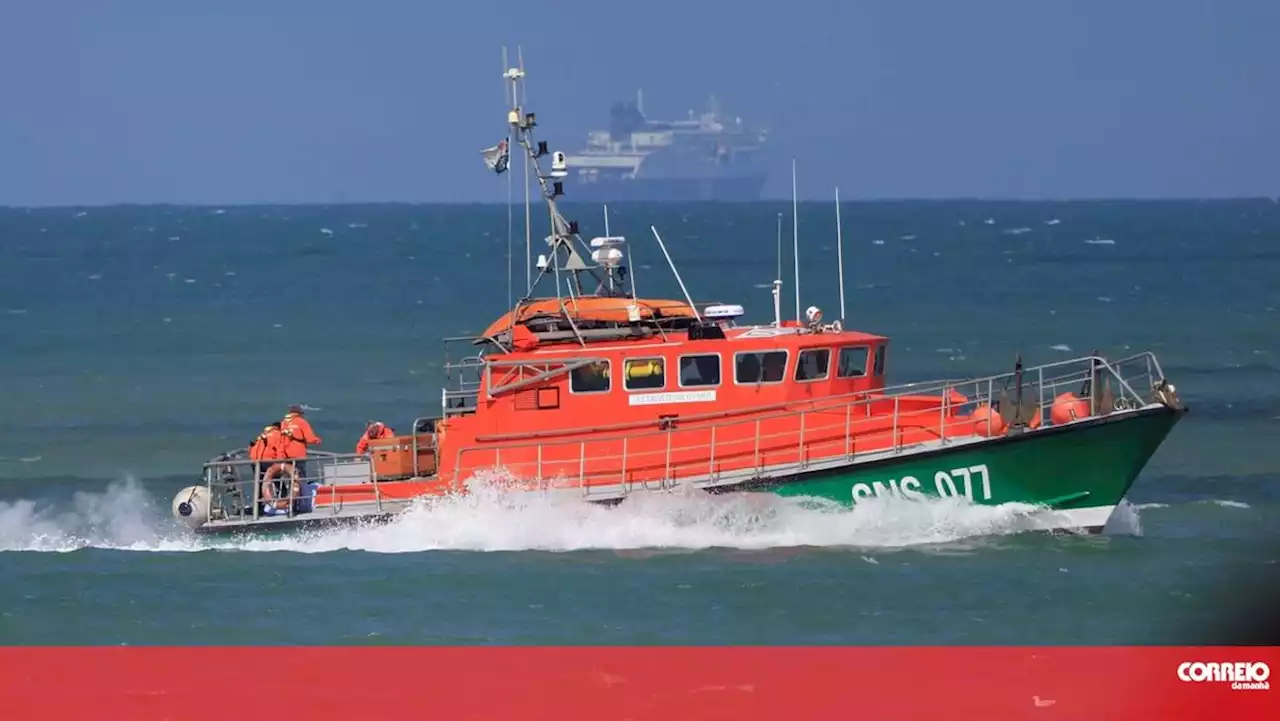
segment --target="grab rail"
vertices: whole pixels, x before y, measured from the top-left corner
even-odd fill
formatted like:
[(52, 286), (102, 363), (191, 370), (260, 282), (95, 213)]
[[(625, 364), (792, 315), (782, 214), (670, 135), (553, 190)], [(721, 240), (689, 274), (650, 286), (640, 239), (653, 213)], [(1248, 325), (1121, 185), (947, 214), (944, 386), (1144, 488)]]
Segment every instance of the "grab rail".
[[(504, 442), (481, 442), (455, 450), (453, 475), (470, 473), (476, 469), (462, 464), (467, 455), (494, 454), (495, 465), (512, 472), (511, 461), (496, 463), (499, 453), (514, 461), (520, 450), (538, 449), (532, 481), (543, 484), (548, 457), (554, 466), (576, 466), (575, 483), (586, 490), (599, 478), (588, 466), (605, 466), (604, 476), (617, 477), (625, 488), (630, 470), (638, 465), (661, 471), (661, 486), (673, 483), (675, 475), (688, 471), (689, 462), (672, 458), (685, 453), (706, 453), (697, 463), (705, 465), (707, 478), (716, 476), (729, 458), (739, 458), (741, 467), (760, 473), (766, 464), (764, 456), (780, 452), (776, 443), (794, 437), (793, 460), (782, 467), (803, 469), (815, 462), (888, 451), (895, 454), (929, 443), (944, 445), (975, 436), (980, 429), (961, 425), (968, 416), (960, 411), (986, 405), (994, 408), (1003, 402), (1018, 403), (1010, 383), (1019, 371), (960, 381), (900, 384), (879, 392), (864, 392), (792, 404), (791, 409), (716, 423), (699, 423), (699, 419), (724, 419), (723, 412), (683, 417), (678, 428), (667, 427), (636, 433), (608, 433), (623, 428), (653, 428), (656, 422), (595, 426), (590, 440), (582, 440), (581, 429), (554, 431), (565, 438), (528, 437)], [(1112, 380), (1119, 397), (1112, 411), (1148, 403), (1121, 370), (1140, 361), (1149, 387), (1154, 387), (1160, 368), (1149, 351), (1112, 361), (1093, 355), (1021, 369), (1023, 403), (1031, 402), (1030, 414), (1023, 423), (1043, 423), (1056, 398), (1070, 386), (1077, 397), (1095, 406), (1103, 378)], [(882, 434), (883, 417), (890, 433), (887, 447), (877, 446), (859, 451), (859, 439)], [(768, 434), (762, 426), (781, 420), (791, 420), (799, 427)], [(687, 446), (676, 443), (675, 437), (710, 436), (710, 441)], [(731, 448), (748, 440), (752, 443), (749, 458)], [(890, 413), (872, 414), (873, 405), (893, 403)], [(734, 435), (730, 429), (754, 426), (751, 433)], [(840, 423), (822, 421), (838, 411)], [(622, 454), (604, 450), (622, 443)], [(642, 458), (660, 453), (648, 467)], [(569, 446), (577, 446), (570, 454), (554, 452)], [(985, 430), (990, 433), (996, 418), (989, 418)]]
[[(1153, 353), (1146, 351), (1110, 361), (1096, 355), (1049, 363), (981, 378), (909, 383), (815, 400), (683, 417), (678, 425), (656, 421), (598, 426), (591, 428), (554, 431), (561, 439), (530, 434), (501, 442), (485, 442), (497, 436), (477, 437), (478, 442), (455, 449), (452, 470), (434, 478), (460, 489), (477, 470), (494, 467), (543, 486), (552, 472), (551, 485), (576, 484), (583, 494), (615, 486), (624, 495), (637, 484), (670, 488), (680, 478), (703, 477), (709, 482), (730, 478), (783, 474), (830, 462), (847, 462), (874, 454), (895, 454), (926, 445), (944, 446), (991, 434), (998, 417), (1030, 411), (1022, 423), (1039, 425), (1062, 393), (1068, 390), (1089, 403), (1092, 414), (1145, 406), (1150, 401), (1134, 388), (1154, 389), (1165, 378)], [(291, 459), (252, 461), (241, 448), (204, 463), (204, 481), (215, 508), (226, 515), (258, 520), (262, 510), (262, 470)], [(368, 455), (310, 451), (304, 459), (309, 473), (294, 485), (288, 472), (283, 475), (289, 494), (272, 500), (288, 502), (280, 515), (293, 517), (306, 484), (318, 481), (334, 513), (341, 509), (342, 497), (337, 485), (368, 483), (378, 512), (383, 510), (384, 493), (380, 481)], [(413, 478), (420, 478), (419, 449), (429, 444), (439, 450), (434, 433), (419, 433), (419, 428), (449, 416), (416, 418), (412, 430)], [(992, 409), (985, 426), (971, 419), (973, 409), (986, 405)], [(1114, 385), (1116, 397), (1111, 408), (1098, 407)], [(342, 467), (367, 464), (353, 476)], [(477, 461), (463, 462), (478, 454), (491, 454)]]
[[(245, 449), (239, 449), (220, 456), (203, 464), (203, 483), (211, 500), (211, 518), (219, 516), (223, 519), (258, 520), (263, 517), (262, 508), (264, 501), (285, 502), (286, 507), (273, 516), (296, 517), (298, 501), (310, 498), (314, 502), (324, 488), (329, 490), (330, 510), (335, 511), (341, 508), (337, 489), (341, 486), (357, 483), (371, 483), (377, 511), (382, 512), (383, 506), (380, 483), (367, 456), (363, 454), (310, 451), (305, 458), (253, 460), (247, 457)], [(283, 482), (288, 490), (287, 494), (267, 499), (261, 493), (263, 482)], [(342, 466), (355, 467), (363, 464), (367, 470), (364, 476), (343, 475)], [(264, 472), (277, 465), (285, 465), (284, 472), (273, 480), (263, 480)], [(308, 474), (294, 477), (287, 465), (295, 463), (304, 464)], [(302, 493), (311, 482), (318, 485), (315, 495)]]

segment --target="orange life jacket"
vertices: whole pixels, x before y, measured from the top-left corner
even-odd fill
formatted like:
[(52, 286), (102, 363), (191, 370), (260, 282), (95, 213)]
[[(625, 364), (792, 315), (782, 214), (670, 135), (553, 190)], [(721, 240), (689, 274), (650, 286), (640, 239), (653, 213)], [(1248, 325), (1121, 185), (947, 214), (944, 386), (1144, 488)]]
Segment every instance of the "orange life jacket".
[(368, 450), (371, 441), (387, 438), (391, 438), (395, 436), (394, 430), (385, 424), (380, 424), (379, 429), (371, 434), (368, 429), (359, 440), (356, 446), (355, 453), (362, 454)]
[(255, 461), (284, 459), (283, 438), (280, 429), (268, 425), (249, 448), (249, 458)]
[(285, 458), (294, 459), (305, 458), (308, 445), (320, 444), (321, 440), (314, 432), (309, 422), (299, 414), (288, 413), (282, 421), (283, 441), (283, 453)]

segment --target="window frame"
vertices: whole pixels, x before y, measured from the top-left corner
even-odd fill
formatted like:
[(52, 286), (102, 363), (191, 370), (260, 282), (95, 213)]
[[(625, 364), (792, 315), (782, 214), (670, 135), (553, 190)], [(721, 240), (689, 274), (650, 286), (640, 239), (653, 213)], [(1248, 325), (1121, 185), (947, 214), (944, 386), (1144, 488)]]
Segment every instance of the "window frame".
[[(649, 356), (642, 356), (628, 357), (622, 359), (623, 375), (623, 390), (629, 393), (648, 392), (657, 392), (666, 390), (667, 386), (666, 363), (668, 359), (664, 356), (659, 355)], [(662, 384), (656, 387), (634, 388), (628, 387), (628, 365), (633, 363), (658, 360), (662, 365)]]
[[(873, 354), (870, 344), (851, 344), (839, 346), (839, 355), (837, 356), (836, 373), (837, 380), (851, 380), (872, 377), (868, 371), (868, 367), (871, 363)], [(839, 357), (847, 349), (856, 349), (854, 348), (862, 349), (863, 353), (863, 361), (861, 372), (856, 375), (842, 375), (841, 370), (842, 364)]]
[[(677, 357), (677, 386), (682, 389), (687, 388), (717, 388), (721, 386), (723, 382), (723, 358), (721, 353), (715, 352), (695, 352), (693, 353), (683, 354)], [(700, 357), (713, 357), (717, 359), (718, 380), (715, 384), (704, 383), (697, 385), (685, 385), (681, 373), (680, 366), (682, 361), (686, 358), (697, 358)]]
[[(798, 353), (794, 371), (792, 374), (794, 382), (799, 383), (808, 383), (826, 380), (830, 379), (832, 374), (831, 355), (831, 347), (802, 348)], [(827, 360), (825, 373), (821, 376), (803, 379), (799, 378), (798, 374), (802, 366), (804, 353), (819, 353), (824, 351), (827, 355)]]
[[(747, 350), (735, 351), (733, 363), (733, 382), (735, 386), (781, 385), (787, 383), (787, 371), (791, 363), (790, 349), (786, 348), (779, 349), (745, 351)], [(784, 365), (782, 374), (780, 379), (776, 381), (768, 381), (762, 380), (758, 381), (742, 382), (738, 380), (738, 357), (745, 354), (759, 355), (763, 356), (772, 353), (782, 353), (784, 357)], [(763, 369), (763, 357), (762, 359), (762, 371)]]
[[(605, 358), (603, 361), (605, 365), (607, 373), (606, 378), (609, 386), (604, 390), (596, 390), (580, 391), (574, 389), (574, 372), (579, 369), (570, 370), (567, 374), (568, 376), (568, 389), (571, 395), (584, 395), (589, 396), (600, 395), (613, 392), (612, 379), (614, 375), (612, 372), (612, 358)], [(590, 366), (582, 366), (583, 369)]]

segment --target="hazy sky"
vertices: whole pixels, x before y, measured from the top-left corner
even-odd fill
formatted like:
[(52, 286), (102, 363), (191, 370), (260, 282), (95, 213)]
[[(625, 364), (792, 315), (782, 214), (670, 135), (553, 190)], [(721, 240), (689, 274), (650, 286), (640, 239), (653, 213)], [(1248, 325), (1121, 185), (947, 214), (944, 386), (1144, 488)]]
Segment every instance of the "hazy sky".
[(885, 0), (796, 0), (475, 1), (397, 0), (0, 0), (0, 205), (136, 202), (505, 201), (506, 185), (484, 168), (478, 151), (505, 135), (500, 46), (524, 46), (531, 104), (553, 149), (576, 150), (588, 128), (605, 125), (610, 101), (631, 98), (640, 87), (650, 116), (679, 116), (716, 93), (727, 110), (770, 127), (775, 153), (767, 195), (790, 197), (790, 158), (797, 157), (801, 196), (828, 198), (837, 183), (843, 197), (1108, 197), (1280, 195), (1280, 0)]

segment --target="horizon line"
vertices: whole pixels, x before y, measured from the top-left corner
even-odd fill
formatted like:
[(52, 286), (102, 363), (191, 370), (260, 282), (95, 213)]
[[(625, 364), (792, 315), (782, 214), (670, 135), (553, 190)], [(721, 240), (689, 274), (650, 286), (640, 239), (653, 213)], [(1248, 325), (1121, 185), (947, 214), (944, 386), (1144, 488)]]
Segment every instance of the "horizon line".
[[(85, 203), (11, 204), (0, 203), (0, 210), (40, 210), (142, 207), (206, 208), (212, 209), (278, 207), (342, 207), (365, 206), (454, 207), (480, 206), (485, 207), (506, 207), (507, 202), (502, 200), (412, 200), (380, 200), (294, 201), (246, 201), (228, 202), (124, 201)], [(908, 203), (995, 203), (1018, 204), (1045, 203), (1117, 203), (1224, 202), (1263, 201), (1280, 202), (1280, 195), (1162, 196), (1116, 196), (1009, 197), (993, 196), (892, 196), (853, 198), (842, 197), (839, 204)], [(791, 198), (763, 198), (752, 200), (637, 201), (633, 200), (575, 201), (563, 197), (558, 201), (560, 205), (661, 206), (695, 205), (744, 206), (763, 204), (791, 203)], [(798, 203), (831, 203), (834, 199), (802, 199)], [(536, 198), (532, 204), (541, 205)]]

